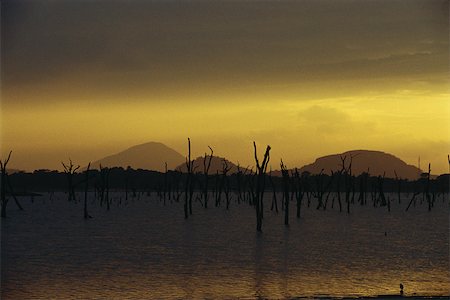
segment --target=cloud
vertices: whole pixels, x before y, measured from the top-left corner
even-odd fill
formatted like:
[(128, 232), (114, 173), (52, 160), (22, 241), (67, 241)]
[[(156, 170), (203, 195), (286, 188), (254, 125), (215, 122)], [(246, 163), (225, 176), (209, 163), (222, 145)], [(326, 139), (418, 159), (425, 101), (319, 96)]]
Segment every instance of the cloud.
[(129, 89), (153, 91), (160, 89), (173, 90), (173, 86), (203, 90), (207, 88), (229, 90), (230, 88), (344, 79), (397, 77), (409, 78), (417, 74), (441, 72), (448, 66), (448, 18), (441, 12), (446, 1), (371, 1), (362, 5), (360, 1), (324, 1), (270, 2), (257, 3), (245, 1), (230, 3), (226, 2), (118, 1), (100, 1), (7, 1), (2, 2), (2, 81), (7, 92), (11, 85), (20, 90), (26, 84), (41, 85), (50, 90), (71, 86), (74, 93), (87, 87), (95, 94)]

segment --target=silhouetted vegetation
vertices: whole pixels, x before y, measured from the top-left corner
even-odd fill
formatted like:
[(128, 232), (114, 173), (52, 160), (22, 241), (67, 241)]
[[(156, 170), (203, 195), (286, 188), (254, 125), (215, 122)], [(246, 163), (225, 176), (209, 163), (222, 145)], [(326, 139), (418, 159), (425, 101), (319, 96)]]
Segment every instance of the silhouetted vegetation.
[(256, 180), (256, 184), (255, 191), (253, 194), (253, 201), (255, 206), (257, 223), (257, 231), (260, 232), (262, 231), (263, 207), (263, 200), (265, 185), (265, 177), (267, 169), (268, 164), (270, 159), (270, 153), (271, 147), (268, 145), (265, 152), (262, 163), (260, 165), (258, 158), (256, 144), (257, 143), (253, 142), (254, 148), (254, 154), (256, 166), (256, 174), (255, 172)]
[(289, 172), (287, 168), (284, 164), (282, 160), (281, 161), (280, 165), (282, 174), (283, 182), (283, 194), (284, 206), (285, 216), (284, 223), (287, 227), (289, 224), (289, 212), (290, 192), (290, 183)]
[[(192, 200), (194, 191), (193, 180), (193, 160), (191, 160), (191, 147), (190, 138), (188, 138), (188, 155), (186, 158), (186, 163), (187, 171), (185, 187), (185, 201), (184, 208), (185, 218), (187, 219), (190, 213), (192, 216)], [(188, 210), (189, 207), (189, 212)]]
[(67, 179), (67, 186), (68, 200), (71, 201), (76, 201), (75, 188), (74, 179), (74, 175), (76, 172), (80, 167), (80, 165), (79, 165), (75, 167), (71, 159), (69, 159), (69, 163), (67, 166), (64, 162), (60, 162), (63, 166)]
[[(326, 210), (331, 200), (331, 209), (335, 209), (334, 204), (336, 200), (339, 205), (338, 211), (342, 212), (342, 196), (345, 201), (347, 214), (350, 214), (352, 205), (367, 205), (370, 198), (372, 207), (385, 207), (391, 212), (391, 197), (386, 193), (394, 193), (400, 205), (402, 197), (410, 197), (405, 211), (425, 203), (429, 212), (433, 207), (436, 200), (440, 198), (444, 201), (448, 197), (450, 174), (445, 174), (432, 179), (430, 163), (427, 172), (422, 174), (418, 180), (412, 181), (400, 178), (394, 169), (395, 178), (388, 178), (384, 176), (371, 176), (369, 169), (356, 177), (352, 172), (353, 157), (342, 156), (339, 170), (331, 170), (331, 175), (326, 174), (323, 168), (319, 174), (300, 173), (298, 169), (289, 170), (281, 159), (281, 178), (271, 171), (267, 174), (271, 147), (267, 146), (261, 163), (258, 157), (256, 143), (254, 144), (255, 173), (248, 167), (244, 169), (238, 165), (235, 173), (230, 173), (232, 169), (226, 160), (222, 159), (222, 169), (214, 174), (209, 174), (213, 158), (213, 149), (209, 147), (210, 153), (203, 156), (203, 171), (196, 173), (191, 154), (191, 145), (189, 137), (185, 173), (168, 170), (166, 164), (164, 173), (154, 171), (102, 167), (98, 170), (90, 170), (90, 162), (83, 172), (76, 172), (81, 168), (69, 159), (69, 163), (62, 162), (64, 171), (37, 170), (32, 173), (21, 172), (8, 175), (6, 169), (11, 156), (11, 151), (5, 161), (0, 160), (1, 172), (1, 199), (2, 217), (6, 217), (6, 208), (9, 198), (13, 197), (18, 207), (23, 210), (16, 195), (35, 195), (31, 192), (50, 192), (51, 202), (55, 191), (65, 191), (68, 201), (77, 203), (77, 193), (84, 192), (83, 217), (89, 219), (88, 205), (106, 206), (107, 211), (113, 208), (113, 201), (117, 206), (128, 205), (130, 194), (133, 202), (146, 192), (148, 197), (154, 191), (162, 203), (180, 202), (180, 198), (184, 193), (184, 216), (187, 220), (192, 213), (194, 199), (207, 209), (211, 192), (214, 197), (216, 207), (221, 207), (223, 196), (226, 202), (225, 209), (231, 209), (231, 203), (241, 204), (246, 203), (255, 209), (257, 232), (262, 231), (262, 222), (264, 218), (264, 204), (267, 176), (271, 195), (271, 203), (270, 210), (278, 213), (278, 197), (281, 193), (281, 209), (284, 213), (284, 225), (289, 226), (290, 203), (295, 201), (297, 218), (301, 217), (302, 207), (313, 207), (318, 210)], [(110, 192), (124, 192), (123, 196), (112, 198)], [(13, 192), (13, 183), (18, 193)], [(89, 197), (92, 191), (95, 197)]]
[(91, 164), (90, 161), (85, 172), (85, 185), (84, 204), (84, 218), (87, 219), (92, 217), (88, 214), (87, 202), (88, 203), (89, 182), (89, 178), (90, 164)]
[(213, 157), (213, 150), (212, 148), (208, 146), (210, 150), (210, 155), (208, 156), (205, 152), (203, 163), (203, 172), (204, 176), (203, 187), (203, 195), (204, 207), (208, 209), (208, 199), (209, 185), (208, 187), (209, 179), (209, 171), (211, 166), (211, 162)]
[[(11, 196), (14, 200), (19, 210), (24, 210), (17, 198), (12, 185), (6, 168), (9, 161), (11, 157), (12, 151), (10, 151), (6, 160), (4, 161), (0, 160), (0, 168), (1, 174), (0, 181), (1, 181), (0, 185), (1, 213), (2, 218), (6, 218), (6, 209), (8, 201), (7, 195)], [(30, 194), (33, 200), (34, 195), (35, 194)]]

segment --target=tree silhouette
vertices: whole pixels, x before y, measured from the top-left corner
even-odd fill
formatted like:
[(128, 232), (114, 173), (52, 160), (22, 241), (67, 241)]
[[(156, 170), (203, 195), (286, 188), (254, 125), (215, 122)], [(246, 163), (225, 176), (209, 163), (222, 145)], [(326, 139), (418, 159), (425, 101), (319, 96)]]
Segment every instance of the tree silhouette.
[(285, 210), (285, 220), (284, 222), (286, 226), (289, 226), (289, 199), (290, 201), (289, 193), (290, 181), (289, 172), (284, 164), (282, 160), (281, 161), (280, 166), (281, 168), (283, 180), (284, 201), (285, 205), (284, 204)]
[(187, 219), (190, 213), (191, 215), (192, 213), (192, 208), (193, 186), (193, 162), (194, 162), (191, 158), (191, 145), (190, 138), (188, 138), (188, 156), (186, 157), (186, 161), (187, 173), (185, 185), (185, 200), (184, 207), (185, 219)]
[[(107, 167), (103, 167), (100, 163), (100, 196), (100, 205), (102, 206), (103, 202), (106, 202), (108, 212), (110, 209), (109, 188), (109, 181), (110, 169)], [(136, 192), (137, 191), (133, 190), (133, 197), (136, 197)]]
[(295, 187), (296, 207), (296, 214), (297, 218), (300, 218), (301, 214), (301, 210), (302, 202), (304, 194), (304, 190), (302, 184), (302, 180), (297, 168), (295, 168), (294, 176), (295, 178)]
[(230, 192), (230, 186), (229, 179), (227, 175), (227, 174), (231, 169), (231, 167), (229, 167), (227, 162), (226, 159), (223, 159), (222, 166), (222, 185), (224, 189), (225, 196), (226, 202), (226, 208), (228, 211), (231, 199)]
[(394, 170), (395, 177), (397, 184), (397, 188), (398, 202), (400, 205), (401, 201), (401, 184), (402, 180), (401, 179), (397, 174), (396, 170)]
[(85, 172), (85, 186), (84, 203), (84, 218), (87, 219), (92, 217), (88, 214), (87, 203), (88, 194), (89, 184), (89, 177), (90, 167), (91, 163), (89, 162)]
[(258, 159), (257, 152), (256, 144), (257, 143), (253, 142), (254, 148), (254, 156), (256, 164), (256, 174), (255, 172), (256, 180), (256, 187), (255, 192), (253, 196), (253, 201), (256, 209), (257, 229), (258, 232), (262, 232), (263, 205), (263, 200), (265, 181), (265, 176), (267, 169), (268, 163), (270, 159), (270, 153), (271, 147), (268, 145), (266, 149), (262, 163), (260, 164)]
[(76, 172), (80, 167), (79, 165), (75, 167), (72, 161), (69, 157), (69, 164), (67, 165), (63, 162), (61, 162), (64, 168), (64, 171), (67, 177), (68, 189), (68, 200), (71, 201), (76, 201), (75, 192), (75, 185), (73, 181), (74, 176)]
[(8, 156), (5, 161), (0, 160), (1, 178), (1, 184), (0, 182), (1, 189), (0, 193), (1, 209), (1, 216), (2, 218), (6, 218), (6, 209), (8, 201), (8, 199), (6, 196), (6, 181), (7, 173), (6, 168), (11, 156), (12, 152), (13, 151), (10, 151)]
[(272, 171), (270, 168), (269, 175), (269, 180), (272, 190), (273, 195), (272, 197), (271, 212), (275, 208), (276, 213), (278, 213), (278, 209), (277, 198), (276, 191), (277, 193), (276, 187), (272, 179)]
[(210, 153), (209, 157), (206, 152), (203, 160), (203, 168), (204, 180), (203, 191), (204, 207), (208, 209), (208, 195), (209, 171), (211, 164), (211, 163), (213, 156), (213, 149), (209, 146), (207, 147), (210, 149)]

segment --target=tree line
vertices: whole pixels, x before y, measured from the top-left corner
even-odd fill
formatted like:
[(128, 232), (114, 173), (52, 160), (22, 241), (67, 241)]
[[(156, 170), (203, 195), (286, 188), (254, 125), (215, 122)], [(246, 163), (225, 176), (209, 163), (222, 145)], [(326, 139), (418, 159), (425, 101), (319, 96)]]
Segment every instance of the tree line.
[(13, 198), (18, 208), (23, 210), (17, 197), (29, 195), (33, 198), (36, 192), (50, 192), (65, 191), (68, 201), (83, 202), (84, 218), (89, 219), (88, 201), (89, 193), (94, 192), (94, 198), (100, 206), (110, 210), (112, 202), (112, 193), (122, 193), (118, 204), (128, 203), (129, 198), (135, 198), (144, 193), (156, 195), (157, 199), (165, 204), (169, 202), (184, 202), (184, 218), (188, 219), (193, 213), (193, 202), (199, 202), (206, 209), (211, 206), (230, 208), (231, 203), (251, 205), (255, 210), (257, 231), (262, 231), (262, 221), (264, 217), (264, 205), (270, 201), (270, 210), (277, 213), (281, 210), (284, 214), (284, 225), (289, 226), (290, 205), (295, 205), (296, 217), (300, 219), (302, 206), (319, 210), (337, 209), (341, 212), (350, 213), (354, 205), (371, 205), (375, 207), (386, 207), (389, 212), (392, 201), (408, 201), (407, 210), (413, 205), (425, 203), (430, 211), (439, 197), (443, 198), (449, 193), (450, 175), (446, 173), (432, 180), (431, 175), (431, 164), (428, 165), (428, 172), (423, 173), (419, 180), (411, 181), (401, 178), (395, 173), (396, 178), (388, 178), (384, 176), (371, 176), (369, 171), (356, 175), (352, 171), (353, 156), (341, 156), (341, 162), (338, 170), (331, 170), (331, 175), (325, 174), (323, 169), (319, 174), (301, 172), (295, 168), (289, 170), (281, 158), (279, 164), (281, 171), (281, 177), (272, 175), (268, 170), (271, 148), (268, 144), (262, 155), (258, 155), (257, 145), (253, 141), (255, 168), (237, 166), (237, 172), (230, 173), (231, 168), (224, 158), (221, 170), (210, 175), (210, 167), (214, 152), (212, 148), (203, 156), (203, 168), (196, 167), (191, 157), (191, 142), (189, 138), (186, 159), (186, 173), (168, 170), (165, 163), (165, 172), (161, 172), (138, 169), (116, 167), (110, 168), (101, 166), (97, 169), (91, 169), (91, 163), (83, 171), (70, 160), (61, 163), (64, 171), (37, 170), (31, 173), (21, 172), (8, 174), (6, 167), (11, 157), (11, 151), (5, 161), (0, 160), (1, 174), (1, 189), (0, 196), (2, 217), (6, 217), (6, 207), (9, 199)]

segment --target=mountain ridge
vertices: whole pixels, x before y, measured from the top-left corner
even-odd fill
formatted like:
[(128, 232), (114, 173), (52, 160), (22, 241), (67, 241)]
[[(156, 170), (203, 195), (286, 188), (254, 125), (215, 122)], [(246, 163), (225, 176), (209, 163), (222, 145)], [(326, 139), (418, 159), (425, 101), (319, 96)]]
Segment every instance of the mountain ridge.
[[(325, 174), (331, 174), (331, 171), (339, 171), (342, 167), (341, 157), (345, 159), (346, 165), (352, 161), (352, 174), (357, 176), (363, 172), (368, 172), (372, 176), (383, 176), (395, 178), (394, 170), (399, 178), (414, 180), (420, 177), (421, 170), (416, 167), (408, 164), (401, 159), (392, 154), (377, 150), (370, 150), (358, 149), (335, 154), (331, 154), (316, 158), (314, 162), (296, 168), (301, 172), (308, 172), (312, 174), (319, 174), (323, 168)], [(126, 168), (129, 166), (135, 169), (145, 169), (164, 172), (166, 161), (168, 170), (186, 171), (185, 161), (185, 157), (175, 150), (159, 142), (149, 142), (130, 147), (115, 154), (107, 156), (92, 163), (92, 168), (98, 168), (100, 164), (105, 167), (121, 167)], [(237, 165), (224, 157), (213, 156), (209, 174), (221, 173), (224, 159), (230, 169), (227, 174), (232, 174), (237, 172)], [(203, 173), (203, 155), (194, 159), (195, 173)], [(274, 176), (281, 176), (281, 171), (275, 170), (270, 172)]]
[(146, 169), (163, 172), (165, 171), (165, 163), (167, 163), (167, 169), (172, 170), (184, 161), (184, 157), (179, 153), (173, 149), (159, 142), (146, 142), (148, 143), (139, 144), (128, 148), (115, 154), (110, 155), (93, 162), (91, 165), (94, 168), (98, 168), (100, 164), (104, 167), (121, 167), (126, 168), (129, 166), (135, 169)]
[[(342, 166), (342, 159), (345, 159), (346, 168), (352, 162), (352, 174), (357, 176), (364, 172), (368, 172), (372, 176), (385, 176), (391, 178), (395, 178), (396, 176), (395, 172), (399, 178), (413, 180), (418, 179), (422, 171), (418, 168), (408, 164), (401, 159), (392, 154), (376, 150), (361, 150), (351, 150), (341, 153), (328, 155), (317, 158), (313, 163), (305, 165), (298, 169), (299, 172), (308, 172), (312, 174), (318, 174), (323, 170), (324, 174), (331, 175), (331, 171), (335, 172), (341, 170)], [(281, 171), (273, 171), (272, 175), (281, 176)]]

